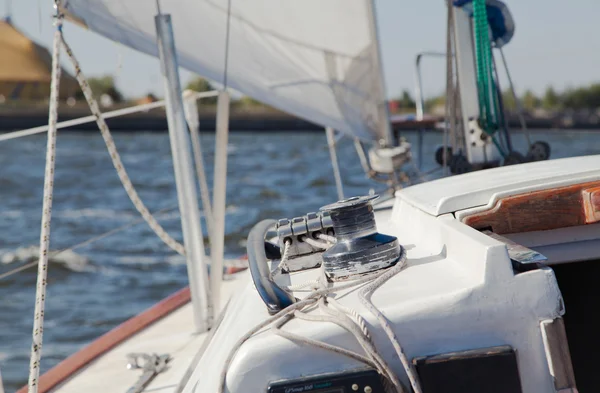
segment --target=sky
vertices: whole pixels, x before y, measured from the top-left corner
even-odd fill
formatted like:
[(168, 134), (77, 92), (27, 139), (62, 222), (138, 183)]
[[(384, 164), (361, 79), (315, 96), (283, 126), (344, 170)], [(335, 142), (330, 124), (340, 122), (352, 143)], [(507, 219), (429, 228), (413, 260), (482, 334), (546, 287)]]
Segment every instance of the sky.
[[(512, 76), (519, 93), (529, 89), (541, 95), (549, 84), (560, 91), (566, 88), (584, 85), (600, 80), (600, 32), (597, 26), (600, 15), (600, 0), (505, 0), (511, 11), (516, 25), (515, 36), (504, 49)], [(414, 66), (415, 56), (422, 51), (445, 51), (446, 15), (444, 0), (376, 0), (378, 23), (387, 93), (389, 97), (399, 96), (403, 90), (414, 91), (415, 71)], [(68, 25), (65, 33), (86, 74), (92, 76), (111, 74), (116, 76), (117, 86), (129, 97), (140, 96), (150, 92), (162, 95), (162, 86), (159, 64), (157, 60), (110, 41), (76, 26)], [(50, 48), (52, 40), (52, 0), (12, 0), (11, 9), (13, 24), (37, 42)], [(425, 96), (439, 95), (445, 90), (445, 67), (443, 58), (424, 58), (422, 63)], [(0, 0), (0, 17), (4, 15), (9, 0)], [(185, 71), (180, 74), (184, 84), (194, 76)], [(508, 85), (502, 73), (501, 82), (504, 88)]]

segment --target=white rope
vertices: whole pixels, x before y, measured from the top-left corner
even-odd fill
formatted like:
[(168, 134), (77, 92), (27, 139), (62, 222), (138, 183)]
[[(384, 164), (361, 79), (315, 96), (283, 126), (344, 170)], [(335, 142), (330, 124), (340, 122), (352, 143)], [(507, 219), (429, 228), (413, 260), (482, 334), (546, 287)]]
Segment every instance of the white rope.
[[(103, 118), (105, 119), (122, 116), (135, 113), (147, 111), (165, 106), (165, 100), (158, 101), (115, 110), (103, 113)], [(44, 125), (0, 135), (0, 142), (37, 134), (49, 131), (48, 130), (48, 125)], [(93, 115), (83, 117), (59, 122), (56, 125), (57, 129), (65, 128), (88, 123), (95, 122), (97, 118)], [(206, 92), (194, 92), (192, 96), (194, 99), (198, 99), (215, 96), (219, 93), (216, 91), (210, 91)]]
[[(164, 101), (158, 101), (131, 107), (120, 109), (109, 112), (103, 114), (105, 118), (111, 118), (144, 111), (165, 106)], [(44, 125), (23, 130), (7, 133), (0, 136), (0, 142), (3, 141), (10, 140), (41, 133), (48, 131), (48, 125)], [(93, 115), (83, 117), (59, 122), (56, 125), (58, 129), (94, 122), (97, 118)]]
[(365, 319), (355, 310), (351, 308), (345, 306), (341, 304), (333, 297), (329, 297), (327, 300), (330, 305), (337, 310), (345, 313), (352, 317), (362, 330), (364, 335), (370, 340), (371, 336), (366, 323)]
[(42, 348), (44, 316), (47, 281), (48, 258), (50, 235), (51, 214), (52, 206), (55, 166), (57, 109), (59, 98), (59, 87), (61, 70), (60, 63), (60, 46), (63, 17), (57, 9), (56, 26), (53, 43), (52, 66), (51, 87), (49, 109), (49, 127), (47, 137), (47, 144), (43, 199), (43, 207), (40, 240), (40, 251), (37, 280), (35, 306), (34, 313), (33, 334), (28, 383), (28, 393), (37, 393)]
[(311, 291), (318, 288), (319, 286), (319, 280), (311, 280), (300, 284), (292, 285), (284, 288), (288, 291), (296, 291), (309, 287), (311, 287)]
[(60, 37), (63, 46), (67, 54), (75, 69), (75, 75), (83, 92), (90, 109), (95, 118), (110, 155), (113, 164), (117, 171), (118, 176), (126, 192), (136, 209), (142, 216), (149, 226), (164, 243), (181, 255), (185, 255), (185, 250), (183, 245), (175, 240), (166, 232), (149, 211), (137, 193), (124, 167), (109, 129), (100, 110), (87, 81), (81, 70), (81, 68), (71, 49), (61, 34)]
[(289, 239), (284, 241), (284, 248), (281, 259), (279, 265), (280, 270), (285, 270), (289, 271), (289, 268), (287, 264), (287, 260), (288, 260), (291, 243)]
[(354, 287), (369, 281), (381, 274), (381, 272), (366, 275), (346, 284), (328, 288), (315, 290), (304, 299), (291, 305), (263, 321), (250, 330), (236, 342), (225, 361), (224, 366), (220, 375), (220, 381), (218, 393), (224, 393), (227, 371), (239, 349), (246, 341), (259, 331), (284, 317), (315, 303), (316, 303), (319, 297), (334, 291), (340, 291)]
[(409, 361), (400, 344), (396, 336), (390, 323), (380, 310), (372, 303), (371, 298), (372, 294), (382, 285), (395, 275), (402, 271), (406, 266), (406, 251), (402, 249), (400, 258), (396, 265), (386, 271), (359, 291), (359, 298), (362, 304), (376, 317), (392, 344), (401, 362), (408, 377), (412, 387), (415, 393), (422, 393), (420, 383), (413, 365)]
[[(294, 316), (300, 319), (317, 322), (329, 322), (337, 325), (343, 328), (354, 336), (365, 351), (379, 372), (391, 381), (398, 393), (405, 393), (401, 383), (397, 378), (389, 366), (381, 356), (372, 342), (364, 336), (356, 324), (343, 313), (334, 316), (330, 315), (314, 315), (303, 313), (299, 311), (295, 311)], [(322, 347), (322, 342), (316, 340), (316, 347)], [(319, 302), (322, 303), (325, 298), (321, 298)], [(327, 310), (326, 306), (323, 310)]]
[[(359, 293), (360, 300), (368, 303), (367, 308), (376, 316), (398, 353), (415, 393), (422, 393), (413, 368), (405, 365), (406, 357), (388, 321), (372, 303), (369, 298), (375, 290), (406, 267), (406, 252), (403, 248), (399, 260), (395, 266), (389, 269), (368, 274), (344, 285), (326, 287), (323, 270), (318, 282), (322, 288), (313, 291), (304, 299), (288, 307), (257, 325), (238, 340), (226, 359), (220, 377), (218, 393), (224, 393), (225, 387), (227, 372), (237, 352), (242, 345), (255, 334), (272, 324), (271, 330), (276, 334), (302, 344), (308, 344), (346, 356), (364, 363), (378, 370), (380, 374), (386, 377), (386, 381), (392, 384), (397, 393), (403, 393), (408, 392), (378, 352), (371, 340), (367, 325), (363, 318), (355, 311), (341, 305), (332, 298), (325, 296), (332, 292), (337, 292), (354, 287), (367, 282), (371, 282)], [(367, 354), (367, 357), (346, 349), (281, 330), (281, 327), (294, 317), (319, 322), (330, 322), (342, 327), (354, 335)], [(319, 303), (321, 309), (329, 315), (312, 315), (301, 311), (314, 304)], [(346, 314), (358, 317), (356, 321), (351, 320)], [(327, 303), (332, 304), (335, 309), (326, 308)]]
[(332, 345), (327, 343), (302, 336), (283, 330), (280, 328), (292, 318), (290, 316), (286, 316), (274, 325), (272, 329), (275, 334), (299, 343), (311, 345), (350, 357), (358, 361), (366, 364), (373, 368), (377, 368), (377, 365), (370, 359), (354, 352), (341, 347)]
[[(377, 369), (379, 373), (387, 378), (386, 380), (393, 385), (394, 389), (397, 393), (404, 393), (405, 389), (391, 368), (378, 352), (364, 319), (355, 310), (341, 305), (332, 297), (324, 296), (319, 299), (319, 309), (333, 318), (338, 321), (331, 321), (343, 327), (354, 336), (371, 360), (377, 365)], [(325, 270), (322, 266), (320, 273), (321, 273), (320, 280), (322, 288), (326, 288), (329, 284)], [(339, 307), (339, 309), (327, 307), (329, 302), (336, 303)], [(379, 276), (385, 272), (378, 272)], [(349, 317), (355, 317), (354, 321)]]
[(324, 242), (321, 242), (306, 236), (304, 236), (301, 240), (312, 246), (318, 248), (326, 250), (332, 246), (332, 244)]
[(335, 243), (337, 242), (337, 238), (334, 236), (329, 235), (321, 233), (317, 235), (318, 238), (330, 243)]

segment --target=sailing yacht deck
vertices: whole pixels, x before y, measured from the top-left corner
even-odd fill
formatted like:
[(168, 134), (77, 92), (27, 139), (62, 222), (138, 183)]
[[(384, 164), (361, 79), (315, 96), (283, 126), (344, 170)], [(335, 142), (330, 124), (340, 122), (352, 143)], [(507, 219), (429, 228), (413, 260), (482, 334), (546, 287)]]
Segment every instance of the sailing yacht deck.
[[(373, 296), (373, 301), (389, 320), (409, 359), (463, 351), (510, 347), (516, 355), (523, 393), (551, 392), (556, 364), (546, 358), (552, 349), (544, 334), (544, 326), (560, 321), (565, 309), (554, 272), (545, 266), (522, 272), (514, 270), (505, 243), (473, 228), (458, 218), (460, 211), (480, 210), (495, 201), (497, 195), (536, 194), (532, 190), (549, 190), (569, 184), (584, 184), (600, 179), (600, 171), (592, 169), (597, 156), (503, 168), (486, 172), (498, 176), (497, 186), (487, 186), (482, 172), (446, 179), (408, 188), (374, 207), (378, 230), (397, 237), (408, 253), (407, 267), (381, 286)], [(169, 354), (173, 359), (166, 371), (159, 374), (144, 391), (200, 393), (218, 391), (219, 379), (229, 353), (249, 330), (270, 316), (251, 282), (249, 272), (235, 274), (236, 280), (224, 281), (223, 298), (233, 298), (213, 336), (191, 334), (192, 314), (190, 304), (183, 306), (94, 361), (55, 390), (61, 392), (92, 392), (121, 391), (134, 385), (142, 372), (126, 370), (126, 354), (133, 352)], [(341, 373), (361, 367), (360, 363), (320, 349), (294, 343), (277, 335), (268, 328), (248, 339), (239, 349), (228, 369), (226, 391), (236, 393), (251, 390), (263, 391), (272, 381), (291, 380), (323, 373)], [(350, 289), (333, 295), (344, 306), (354, 309), (367, 321), (375, 344), (398, 377), (408, 386), (407, 376), (377, 322), (359, 301), (357, 291)], [(294, 319), (284, 328), (292, 333), (359, 351), (358, 345), (347, 332), (334, 325)], [(278, 285), (296, 285), (314, 280), (320, 275), (317, 268), (279, 276)], [(597, 236), (596, 225), (583, 225), (574, 229)], [(453, 207), (444, 206), (445, 197), (455, 198)], [(297, 298), (306, 297), (306, 292), (294, 291)], [(549, 240), (553, 240), (553, 231), (546, 231)], [(574, 250), (570, 260), (580, 258)], [(313, 309), (306, 312), (316, 315), (319, 310)], [(438, 214), (444, 209), (450, 209), (448, 214)]]
[[(187, 303), (128, 339), (96, 359), (51, 391), (64, 393), (95, 392), (113, 392), (126, 391), (136, 383), (142, 375), (143, 370), (130, 370), (126, 367), (128, 363), (127, 354), (134, 353), (156, 354), (160, 355), (167, 354), (172, 358), (168, 363), (167, 369), (156, 376), (144, 391), (166, 393), (175, 392), (182, 380), (194, 358), (211, 332), (207, 332), (200, 334), (193, 334), (194, 325), (192, 303)], [(247, 282), (248, 272), (244, 271), (233, 275), (230, 279), (223, 281), (222, 290), (222, 298), (225, 302), (239, 289), (239, 284)]]

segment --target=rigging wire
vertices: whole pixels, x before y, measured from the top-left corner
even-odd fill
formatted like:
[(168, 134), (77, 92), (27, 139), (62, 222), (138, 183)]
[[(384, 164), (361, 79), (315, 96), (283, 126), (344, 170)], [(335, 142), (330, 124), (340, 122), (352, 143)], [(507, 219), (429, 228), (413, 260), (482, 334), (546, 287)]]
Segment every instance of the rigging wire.
[(224, 65), (223, 86), (223, 90), (226, 90), (228, 85), (228, 71), (229, 55), (230, 33), (231, 8), (232, 0), (228, 0), (227, 13), (226, 27), (225, 48)]
[[(101, 240), (121, 232), (134, 226), (138, 225), (144, 221), (144, 218), (140, 217), (128, 223), (93, 237), (64, 249), (51, 253), (50, 258), (55, 258), (63, 253), (83, 247)], [(38, 264), (39, 260), (35, 260), (26, 264), (4, 273), (0, 274), (0, 280), (4, 279), (22, 271), (35, 266)], [(170, 212), (173, 210), (177, 209), (178, 205), (174, 205), (162, 209), (154, 213), (155, 216), (159, 216)]]
[(532, 145), (530, 133), (527, 126), (523, 113), (521, 102), (516, 93), (516, 91), (504, 53), (503, 48), (501, 47), (497, 49), (499, 50), (504, 67), (510, 87), (511, 92), (514, 100), (517, 112), (521, 127), (525, 134), (529, 148), (530, 150)]

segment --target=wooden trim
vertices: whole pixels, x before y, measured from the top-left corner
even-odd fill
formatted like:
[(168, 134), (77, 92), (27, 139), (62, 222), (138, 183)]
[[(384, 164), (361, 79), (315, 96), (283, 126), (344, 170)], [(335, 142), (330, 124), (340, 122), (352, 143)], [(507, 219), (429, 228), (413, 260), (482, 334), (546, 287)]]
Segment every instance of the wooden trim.
[(586, 220), (586, 223), (591, 223), (595, 222), (600, 221), (600, 187), (594, 187), (582, 191), (582, 195)]
[(543, 337), (548, 359), (549, 366), (551, 373), (554, 378), (554, 384), (557, 392), (577, 392), (576, 384), (564, 322), (561, 316), (551, 321), (542, 321)]
[(466, 224), (478, 230), (490, 230), (497, 234), (516, 233), (547, 230), (589, 224), (600, 221), (600, 182), (596, 181), (563, 187), (543, 190), (502, 198), (491, 209), (481, 212), (475, 213), (461, 220)]
[[(88, 345), (61, 362), (45, 373), (40, 377), (38, 391), (40, 393), (46, 393), (60, 384), (94, 360), (131, 337), (145, 328), (186, 304), (190, 301), (190, 293), (189, 286), (178, 291), (141, 313), (129, 319), (100, 337)], [(16, 392), (19, 393), (27, 393), (28, 386), (24, 386)]]

